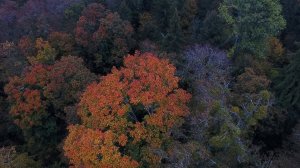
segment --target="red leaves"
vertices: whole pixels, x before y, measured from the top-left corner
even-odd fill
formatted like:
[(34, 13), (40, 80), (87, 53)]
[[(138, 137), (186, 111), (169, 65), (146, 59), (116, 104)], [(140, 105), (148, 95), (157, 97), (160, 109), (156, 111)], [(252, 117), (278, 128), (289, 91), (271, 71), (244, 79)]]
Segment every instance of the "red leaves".
[[(105, 163), (105, 158), (106, 154), (108, 158), (118, 158), (121, 154), (117, 146), (127, 148), (133, 144), (140, 142), (146, 143), (142, 148), (149, 152), (144, 153), (140, 161), (152, 161), (158, 162), (161, 160), (148, 148), (159, 148), (169, 137), (169, 130), (176, 125), (180, 125), (182, 118), (189, 113), (188, 108), (186, 105), (191, 96), (185, 91), (178, 88), (178, 84), (179, 78), (175, 77), (175, 67), (166, 60), (161, 60), (151, 53), (137, 54), (127, 56), (124, 61), (124, 66), (119, 70), (113, 67), (112, 73), (102, 78), (100, 83), (94, 83), (90, 85), (82, 96), (78, 113), (85, 127), (95, 130), (101, 130), (104, 134), (108, 134), (106, 138), (111, 142), (109, 150), (107, 150), (107, 143), (100, 144), (103, 158), (89, 158), (94, 159), (90, 163), (86, 163), (85, 166), (92, 166), (94, 162)], [(125, 152), (124, 155), (130, 160), (130, 154)], [(79, 163), (73, 162), (77, 167)], [(97, 137), (95, 141), (100, 140)], [(115, 162), (113, 165), (119, 164)], [(68, 157), (73, 157), (71, 156), (67, 154)], [(71, 144), (65, 144), (68, 146)]]
[(94, 59), (87, 59), (93, 64), (93, 68), (99, 73), (106, 74), (110, 71), (113, 66), (119, 67), (121, 65), (123, 56), (127, 54), (133, 46), (134, 41), (133, 36), (134, 30), (130, 23), (130, 22), (122, 20), (118, 14), (114, 13), (109, 10), (105, 8), (100, 4), (95, 3), (88, 6), (82, 13), (82, 15), (77, 23), (75, 30), (75, 38), (77, 43), (85, 49), (87, 53), (86, 57), (91, 57)]
[(81, 93), (87, 84), (91, 82), (95, 77), (83, 64), (83, 60), (76, 57), (68, 56), (70, 57), (65, 57), (51, 66), (38, 64), (28, 68), (25, 72), (23, 76), (11, 78), (9, 82), (5, 87), (5, 91), (8, 96), (8, 98), (12, 105), (10, 112), (19, 126), (23, 128), (41, 124), (39, 120), (43, 116), (47, 114), (47, 108), (50, 103), (54, 107), (56, 115), (58, 115), (58, 111), (62, 111), (67, 104), (69, 106), (77, 102)]
[(23, 36), (19, 41), (18, 46), (20, 49), (22, 53), (25, 57), (33, 56), (34, 50), (35, 52), (34, 42), (27, 36)]
[(77, 26), (75, 30), (75, 37), (77, 42), (85, 47), (89, 46), (88, 45), (89, 40), (92, 39), (92, 33), (94, 32), (90, 32), (90, 30), (97, 29), (99, 25), (99, 22), (100, 18), (104, 17), (106, 12), (106, 9), (101, 4), (94, 3), (92, 4), (91, 4), (81, 13), (84, 14), (80, 17), (78, 23), (77, 21)]
[(29, 68), (24, 78), (24, 82), (30, 85), (36, 85), (45, 86), (49, 79), (48, 72), (51, 68), (50, 66), (47, 66), (40, 64), (37, 65)]
[(121, 146), (125, 146), (127, 142), (128, 139), (126, 135), (125, 134), (121, 134), (118, 138), (118, 141)]
[(10, 114), (16, 117), (15, 123), (21, 127), (21, 128), (28, 127), (39, 124), (38, 117), (35, 116), (38, 111), (42, 117), (44, 114), (46, 103), (41, 99), (42, 94), (42, 90), (39, 89), (44, 87), (48, 80), (48, 66), (38, 65), (28, 69), (28, 70), (23, 78), (17, 77), (11, 78), (9, 82), (5, 87), (5, 91), (8, 96), (9, 101), (13, 103), (12, 108), (11, 106)]

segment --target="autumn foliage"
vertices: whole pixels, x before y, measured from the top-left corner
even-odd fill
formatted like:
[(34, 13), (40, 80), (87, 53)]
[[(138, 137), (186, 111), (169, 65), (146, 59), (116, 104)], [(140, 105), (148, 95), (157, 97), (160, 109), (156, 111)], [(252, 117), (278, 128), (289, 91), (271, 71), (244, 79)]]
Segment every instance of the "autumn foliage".
[(65, 57), (58, 61), (53, 65), (46, 65), (38, 64), (28, 68), (24, 75), (11, 78), (4, 91), (8, 94), (8, 98), (12, 105), (10, 111), (11, 115), (14, 117), (14, 121), (22, 128), (29, 127), (36, 125), (41, 125), (41, 118), (49, 115), (50, 113), (47, 107), (52, 106), (56, 109), (63, 109), (67, 105), (75, 104), (80, 94), (84, 88), (94, 77), (87, 68), (84, 67), (82, 59), (70, 56), (69, 57)]
[(96, 3), (92, 3), (83, 10), (82, 15), (79, 19), (76, 26), (75, 31), (75, 38), (77, 43), (85, 49), (88, 53), (87, 57), (90, 62), (89, 63), (93, 65), (94, 69), (98, 72), (105, 73), (109, 72), (113, 66), (118, 66), (122, 63), (122, 59), (125, 54), (131, 49), (133, 41), (132, 37), (134, 32), (133, 28), (130, 23), (130, 22), (122, 20), (118, 14), (114, 13), (107, 9), (103, 5)]
[[(137, 54), (127, 56), (124, 61), (124, 67), (119, 69), (113, 68), (112, 73), (103, 77), (100, 83), (94, 83), (89, 86), (83, 95), (80, 102), (78, 114), (82, 121), (82, 126), (69, 126), (69, 135), (66, 140), (64, 146), (65, 154), (76, 167), (134, 167), (145, 164), (158, 165), (162, 159), (155, 151), (160, 149), (168, 140), (174, 126), (180, 126), (183, 118), (189, 113), (187, 105), (191, 95), (178, 87), (179, 78), (174, 76), (175, 72), (175, 67), (166, 60), (161, 60), (151, 53)], [(136, 152), (140, 153), (138, 157)]]

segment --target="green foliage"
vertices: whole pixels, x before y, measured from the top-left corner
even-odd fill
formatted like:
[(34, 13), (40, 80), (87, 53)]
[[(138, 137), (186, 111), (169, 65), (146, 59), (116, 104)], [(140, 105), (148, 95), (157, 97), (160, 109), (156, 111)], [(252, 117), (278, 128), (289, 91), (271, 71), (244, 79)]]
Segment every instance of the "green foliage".
[[(126, 166), (126, 155), (139, 162), (139, 167), (250, 167), (252, 163), (259, 163), (258, 155), (253, 157), (253, 145), (263, 142), (271, 143), (287, 135), (287, 130), (297, 118), (294, 114), (300, 110), (300, 52), (294, 43), (300, 36), (299, 30), (300, 20), (299, 14), (300, 6), (299, 0), (63, 0), (47, 0), (43, 2), (35, 0), (0, 0), (0, 28), (5, 31), (0, 32), (0, 145), (10, 146), (17, 145), (16, 149), (8, 147), (0, 149), (0, 168), (5, 167), (19, 168), (83, 166), (90, 164), (90, 160), (103, 160), (109, 164), (96, 167), (108, 167), (115, 163), (116, 167), (135, 167), (136, 163)], [(165, 95), (158, 90), (172, 85), (166, 84), (170, 77), (164, 75), (171, 68), (137, 56), (140, 61), (136, 66), (133, 60), (126, 60), (132, 67), (132, 72), (121, 67), (127, 62), (122, 58), (138, 49), (147, 52), (154, 52), (161, 58), (169, 57), (171, 62), (176, 63), (177, 72), (183, 79), (174, 89), (183, 87), (194, 95), (188, 107), (192, 112), (174, 123), (171, 115), (184, 112), (177, 107), (176, 100), (185, 96), (172, 97), (173, 91)], [(70, 160), (70, 166), (62, 155), (62, 140), (66, 134), (66, 126), (81, 123), (76, 111), (79, 111), (86, 128), (74, 127), (68, 148)], [(81, 95), (87, 85), (97, 77), (88, 70), (103, 75), (113, 71), (112, 75), (101, 76), (99, 85), (102, 89), (91, 87), (85, 96)], [(158, 95), (162, 101), (148, 105), (149, 100), (153, 99)], [(150, 125), (163, 123), (168, 120), (168, 126), (155, 127)], [(227, 54), (215, 49), (215, 47), (227, 50)], [(78, 102), (80, 97), (89, 109)], [(120, 103), (131, 106), (108, 106)], [(67, 55), (80, 55), (83, 59)], [(18, 45), (7, 41), (19, 41)], [(160, 111), (168, 114), (160, 117)], [(103, 133), (99, 133), (99, 124)], [(169, 106), (159, 111), (154, 110)], [(30, 65), (23, 71), (29, 61)], [(286, 25), (287, 29), (280, 34)], [(138, 66), (145, 67), (141, 71)], [(290, 55), (285, 52), (295, 52)], [(277, 91), (276, 98), (273, 90)], [(152, 70), (153, 74), (147, 75)]]
[(0, 149), (0, 168), (40, 168), (41, 166), (41, 164), (40, 163), (35, 161), (31, 158), (25, 153), (17, 153), (15, 149), (15, 147), (6, 147)]
[(59, 151), (57, 146), (61, 141), (64, 136), (65, 128), (66, 124), (77, 119), (70, 118), (70, 116), (76, 118), (76, 116), (72, 116), (71, 110), (65, 110), (66, 107), (75, 106), (79, 99), (80, 94), (84, 90), (86, 85), (96, 78), (83, 64), (83, 60), (77, 57), (67, 56), (69, 57), (64, 57), (53, 65), (44, 65), (38, 64), (28, 68), (21, 76), (12, 78), (5, 88), (5, 92), (8, 96), (8, 100), (10, 104), (10, 113), (16, 125), (18, 125), (22, 130), (25, 142), (22, 149), (27, 152), (37, 160), (42, 161), (44, 165), (50, 165), (55, 161), (59, 160)]
[(182, 8), (180, 14), (180, 24), (183, 32), (185, 36), (185, 38), (189, 38), (191, 35), (191, 30), (192, 24), (195, 19), (198, 12), (197, 0), (185, 0), (182, 5)]
[(243, 161), (243, 157), (245, 157), (245, 147), (242, 141), (241, 136), (241, 130), (234, 121), (229, 111), (225, 108), (221, 106), (220, 102), (215, 102), (212, 110), (210, 113), (211, 118), (210, 123), (211, 127), (209, 129), (210, 138), (209, 138), (208, 142), (211, 148), (212, 148), (212, 152), (214, 156), (214, 160), (217, 161), (217, 165), (221, 165), (225, 164), (228, 166), (235, 166), (239, 164)]
[(132, 10), (129, 8), (126, 0), (122, 0), (122, 1), (118, 9), (118, 13), (119, 13), (122, 19), (130, 21), (131, 20)]
[(167, 33), (165, 37), (163, 37), (162, 42), (164, 50), (168, 51), (169, 52), (176, 51), (180, 51), (180, 50), (182, 47), (184, 41), (183, 40), (183, 34), (180, 23), (180, 20), (177, 8), (173, 5), (172, 4), (171, 13), (172, 17), (170, 18), (169, 23), (169, 28), (167, 29)]
[(20, 53), (17, 47), (14, 43), (10, 42), (6, 42), (4, 43), (0, 43), (0, 83), (4, 83), (7, 82), (9, 77), (13, 77), (12, 76), (21, 74), (22, 71), (26, 65), (26, 61), (25, 59)]
[(275, 36), (282, 30), (285, 28), (286, 23), (281, 13), (282, 11), (281, 6), (278, 0), (262, 0), (258, 1), (252, 0), (224, 0), (222, 4), (220, 5), (219, 10), (220, 15), (224, 18), (227, 23), (232, 26), (233, 32), (232, 36), (234, 37), (234, 56), (247, 53), (254, 55), (258, 57), (264, 57), (266, 41), (268, 37)]
[(67, 20), (72, 19), (70, 20), (76, 21), (80, 16), (81, 12), (84, 8), (85, 7), (83, 2), (78, 3), (74, 4), (65, 10), (64, 13), (65, 19)]
[(300, 51), (299, 49), (296, 53), (292, 54), (292, 58), (290, 64), (286, 66), (280, 78), (282, 78), (276, 87), (277, 91), (278, 89), (280, 103), (284, 106), (287, 107), (295, 107), (296, 109), (300, 109)]
[(199, 41), (200, 42), (204, 41), (205, 42), (216, 46), (225, 47), (225, 45), (229, 42), (232, 31), (230, 25), (226, 24), (226, 23), (218, 13), (214, 10), (212, 10), (207, 13), (206, 17), (202, 20), (198, 20), (196, 24), (194, 27), (193, 37), (195, 41)]

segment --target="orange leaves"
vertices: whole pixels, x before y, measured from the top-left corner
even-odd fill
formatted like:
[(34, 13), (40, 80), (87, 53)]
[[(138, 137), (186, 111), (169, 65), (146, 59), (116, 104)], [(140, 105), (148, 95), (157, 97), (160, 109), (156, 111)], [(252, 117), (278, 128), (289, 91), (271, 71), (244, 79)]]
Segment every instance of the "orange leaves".
[[(47, 80), (48, 73), (47, 71), (48, 67), (46, 66), (39, 65), (29, 69), (23, 78), (17, 77), (11, 78), (9, 82), (5, 87), (5, 91), (8, 95), (8, 99), (12, 104), (10, 112), (15, 118), (15, 123), (21, 127), (21, 128), (30, 127), (30, 126), (40, 124), (38, 120), (40, 115), (41, 116), (45, 115), (44, 110), (45, 112), (45, 107), (46, 103), (42, 99), (42, 91), (39, 89), (44, 87)], [(41, 113), (38, 116), (37, 113)]]
[(28, 36), (23, 36), (19, 41), (18, 46), (24, 56), (27, 57), (32, 56), (35, 50), (34, 43)]
[(45, 86), (49, 78), (48, 78), (49, 73), (48, 73), (51, 68), (50, 66), (47, 66), (39, 64), (37, 65), (29, 68), (29, 69), (24, 78), (24, 82), (31, 85), (41, 85), (42, 87)]
[[(146, 151), (145, 156), (141, 156), (141, 162), (156, 161), (156, 165), (160, 160), (157, 155), (151, 152), (151, 148), (160, 148), (166, 141), (169, 137), (169, 130), (176, 125), (180, 126), (182, 118), (189, 114), (187, 104), (191, 96), (185, 91), (178, 88), (179, 77), (175, 77), (175, 67), (166, 60), (160, 60), (154, 55), (150, 53), (141, 54), (137, 52), (136, 54), (125, 57), (124, 66), (119, 70), (113, 67), (112, 73), (101, 78), (101, 82), (91, 84), (82, 95), (78, 113), (85, 127), (102, 131), (105, 135), (105, 139), (100, 146), (102, 157), (95, 159), (102, 163), (110, 163), (111, 161), (121, 157), (121, 153), (119, 147), (126, 149), (123, 153), (122, 162), (129, 162), (131, 155), (126, 152), (130, 146), (139, 143), (143, 143), (142, 150)], [(116, 165), (117, 163), (112, 162), (111, 165)]]
[(82, 126), (69, 126), (68, 131), (69, 129), (69, 134), (65, 142), (64, 148), (65, 154), (70, 160), (70, 164), (71, 163), (79, 166), (78, 167), (82, 164), (85, 165), (88, 163), (92, 165), (96, 165), (100, 163), (97, 160), (97, 158), (100, 153), (100, 149), (99, 146), (104, 137), (103, 133), (101, 131), (97, 131), (90, 129), (88, 129)]
[[(124, 82), (129, 84), (128, 88), (128, 93), (130, 100), (133, 104), (143, 103), (145, 105), (149, 105), (155, 102), (163, 100), (167, 94), (178, 87), (178, 83), (179, 79), (174, 76), (175, 72), (175, 67), (171, 65), (168, 61), (164, 60), (160, 60), (150, 53), (146, 53), (141, 56), (137, 52), (134, 57), (131, 55), (125, 58), (124, 62), (125, 68), (122, 69), (122, 73), (124, 70), (124, 78), (125, 76)], [(133, 72), (128, 71), (132, 70)]]
[[(83, 109), (78, 112), (84, 123), (89, 125), (93, 125), (93, 127), (103, 129), (110, 125), (113, 122), (118, 121), (117, 117), (122, 117), (125, 113), (130, 111), (128, 107), (140, 104), (144, 105), (145, 108), (154, 104), (158, 104), (159, 108), (163, 108), (161, 115), (155, 115), (160, 117), (160, 122), (163, 123), (164, 114), (170, 112), (175, 116), (185, 116), (189, 112), (185, 105), (191, 96), (184, 91), (177, 88), (179, 79), (174, 76), (175, 72), (175, 67), (170, 64), (165, 60), (160, 60), (150, 53), (142, 54), (137, 53), (135, 56), (130, 55), (124, 59), (124, 63), (125, 67), (121, 68), (121, 70), (113, 69), (112, 73), (102, 78), (102, 81), (98, 84), (94, 84), (88, 87), (81, 100), (80, 104)], [(90, 121), (91, 118), (96, 122)]]
[(40, 99), (41, 94), (39, 90), (32, 90), (26, 89), (23, 95), (25, 99), (24, 103), (25, 102), (26, 103), (24, 107), (23, 106), (24, 112), (28, 113), (33, 111), (37, 111), (38, 109), (42, 107), (41, 98)]
[[(110, 130), (104, 133), (98, 130), (89, 129), (82, 126), (75, 126), (71, 125), (73, 126), (69, 126), (69, 134), (65, 142), (64, 147), (65, 155), (70, 159), (70, 163), (77, 167), (89, 167), (94, 168), (98, 167), (117, 168), (126, 168), (130, 167), (131, 168), (138, 167), (138, 162), (131, 160), (128, 156), (123, 156), (118, 152), (118, 148), (112, 144), (115, 142), (115, 136)], [(119, 138), (122, 144), (126, 144), (127, 139), (125, 135)]]
[(118, 141), (121, 146), (125, 146), (127, 142), (128, 139), (126, 135), (122, 134), (118, 137)]
[(89, 32), (89, 28), (91, 28), (96, 29), (99, 25), (99, 21), (105, 14), (105, 9), (103, 5), (95, 3), (92, 3), (94, 4), (90, 4), (82, 13), (84, 15), (80, 17), (75, 30), (75, 36), (77, 43), (84, 46), (84, 47), (88, 46), (89, 40), (90, 39), (92, 38), (92, 32)]
[(136, 124), (135, 122), (134, 129), (130, 131), (131, 138), (132, 136), (134, 140), (133, 139), (133, 143), (135, 143), (139, 142), (147, 136), (147, 130), (145, 129), (145, 125), (141, 123), (137, 122)]
[(79, 116), (81, 117), (84, 124), (90, 125), (94, 128), (104, 128), (117, 121), (116, 117), (117, 113), (124, 114), (124, 109), (122, 103), (123, 99), (124, 99), (122, 94), (123, 84), (119, 82), (118, 76), (111, 74), (102, 78), (102, 82), (99, 84), (93, 84), (88, 87), (86, 91), (83, 95), (80, 104), (83, 108), (89, 111), (87, 114), (84, 110), (79, 111)]
[[(55, 113), (56, 116), (60, 116), (65, 106), (70, 106), (75, 104), (79, 99), (81, 93), (84, 89), (86, 85), (90, 83), (95, 77), (83, 64), (83, 60), (77, 57), (67, 56), (69, 57), (64, 57), (53, 65), (46, 65), (38, 64), (28, 68), (21, 77), (15, 77), (10, 79), (9, 83), (5, 86), (5, 91), (11, 104), (12, 104), (10, 112), (17, 122), (18, 125), (22, 127), (29, 127), (33, 125), (41, 124), (39, 121), (43, 115), (47, 115), (47, 107), (49, 106), (53, 107), (54, 112), (48, 112), (51, 113)], [(25, 124), (29, 122), (31, 124)]]

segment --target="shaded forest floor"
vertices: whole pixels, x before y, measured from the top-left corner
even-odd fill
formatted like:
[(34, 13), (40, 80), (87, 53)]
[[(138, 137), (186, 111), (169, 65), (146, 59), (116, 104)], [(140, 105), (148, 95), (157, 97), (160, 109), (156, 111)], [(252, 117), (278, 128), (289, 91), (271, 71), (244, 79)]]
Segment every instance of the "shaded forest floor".
[(273, 161), (272, 168), (299, 168), (300, 166), (300, 123), (298, 123), (293, 130), (293, 133), (288, 137), (288, 141), (286, 142), (283, 150), (279, 152), (279, 157), (275, 160)]

